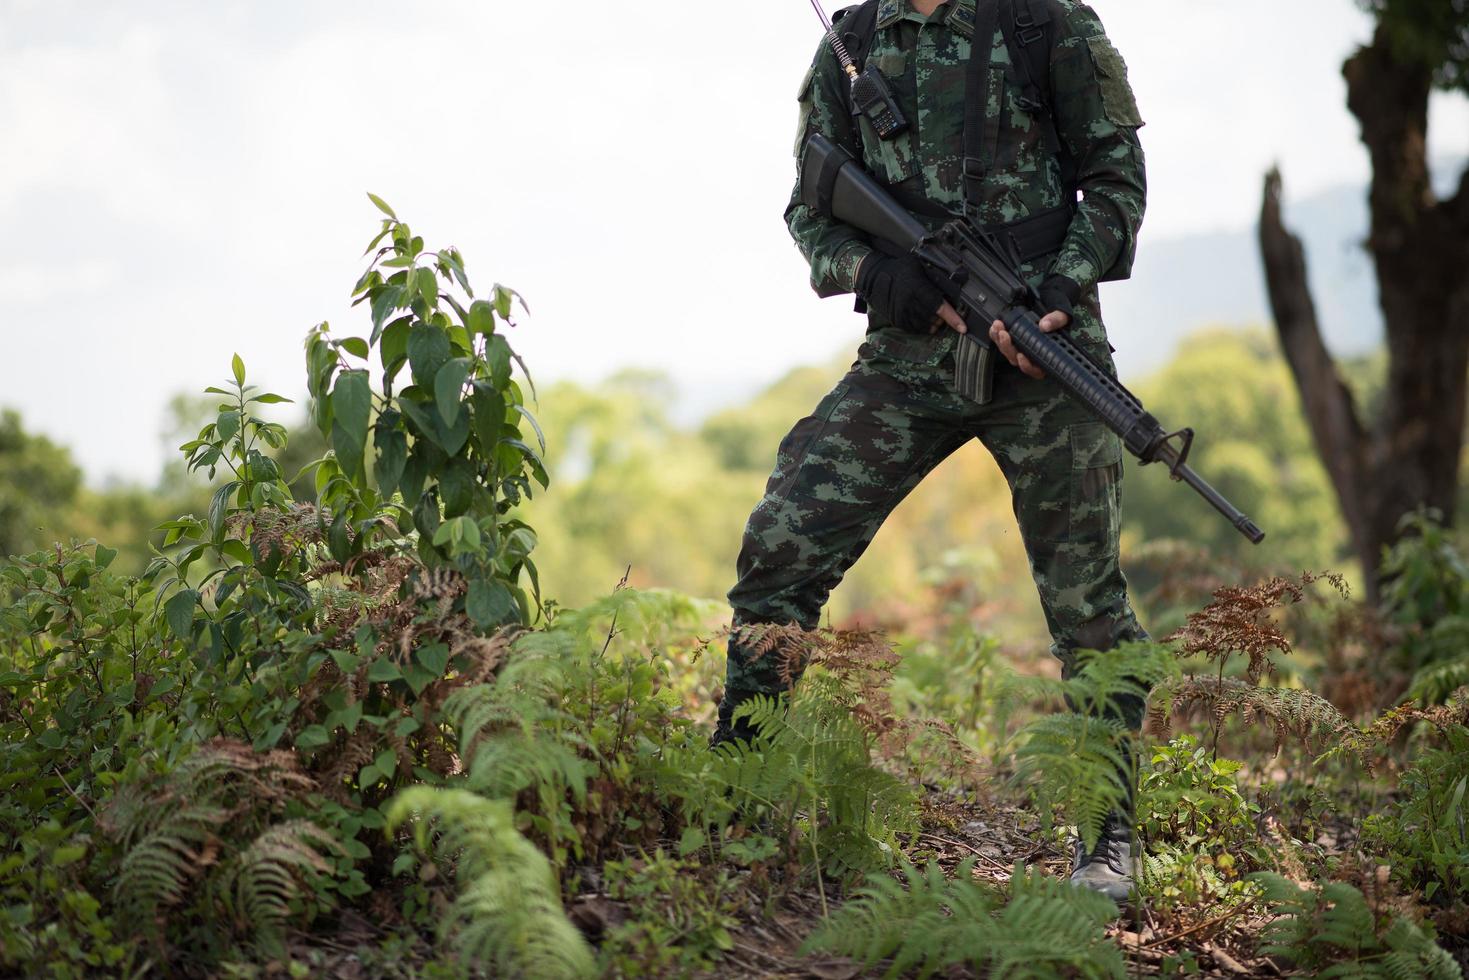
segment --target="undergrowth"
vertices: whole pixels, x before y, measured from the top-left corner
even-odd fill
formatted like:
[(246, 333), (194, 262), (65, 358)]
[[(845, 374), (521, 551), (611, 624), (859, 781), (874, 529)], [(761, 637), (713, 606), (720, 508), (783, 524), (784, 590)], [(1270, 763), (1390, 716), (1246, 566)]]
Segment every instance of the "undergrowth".
[[(578, 610), (543, 598), (524, 502), (550, 485), (530, 380), (508, 340), (518, 296), (500, 285), (476, 297), (457, 249), (432, 250), (375, 197), (385, 220), (355, 294), (368, 322), (360, 337), (313, 329), (306, 350), (311, 417), (333, 449), (308, 467), (317, 498), (298, 502), (277, 460), (288, 430), (265, 415), (284, 399), (254, 386), (236, 357), (211, 419), (182, 449), (189, 469), (214, 481), (209, 510), (162, 524), (145, 575), (115, 576), (112, 549), (74, 541), (0, 565), (0, 970), (53, 977), (329, 975), (358, 968), (380, 976), (671, 976), (796, 968), (806, 958), (843, 956), (893, 976), (967, 969), (992, 977), (1123, 976), (1128, 965), (1238, 960), (1341, 976), (1459, 976), (1448, 953), (1469, 939), (1465, 797), (1469, 699), (1463, 691), (1465, 565), (1450, 535), (1423, 519), (1394, 551), (1384, 610), (1348, 603), (1340, 577), (1311, 575), (1223, 586), (1167, 640), (1077, 656), (1065, 680), (1011, 657), (953, 597), (929, 634), (895, 639), (862, 630), (755, 627), (751, 655), (776, 657), (788, 690), (741, 706), (760, 736), (711, 749), (706, 741), (722, 675), (720, 607), (663, 590), (622, 588)], [(1153, 939), (1121, 941), (1111, 901), (1070, 887), (1057, 840), (1072, 832), (1093, 843), (1108, 815), (1135, 808), (1144, 864), (1138, 886)], [(1195, 562), (1192, 574), (1159, 586), (1173, 617), (1213, 567)], [(1389, 637), (1380, 698), (1359, 653), (1364, 635)], [(1307, 785), (1375, 813), (1292, 810)]]

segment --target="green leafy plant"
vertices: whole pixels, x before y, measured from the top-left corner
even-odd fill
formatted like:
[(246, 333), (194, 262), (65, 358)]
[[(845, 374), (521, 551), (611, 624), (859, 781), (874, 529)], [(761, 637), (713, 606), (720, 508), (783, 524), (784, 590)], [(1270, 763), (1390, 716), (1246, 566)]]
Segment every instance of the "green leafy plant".
[[(810, 869), (825, 903), (823, 872), (840, 876), (892, 865), (899, 851), (898, 834), (917, 829), (917, 800), (912, 788), (878, 763), (883, 743), (901, 739), (908, 729), (893, 713), (886, 690), (897, 660), (891, 646), (879, 635), (867, 632), (803, 631), (790, 626), (752, 627), (753, 655), (777, 657), (777, 668), (788, 676), (803, 668), (806, 674), (789, 695), (753, 697), (735, 710), (735, 719), (748, 719), (760, 734), (753, 742), (731, 741), (712, 752), (699, 747), (678, 757), (683, 787), (678, 790), (690, 827), (712, 828), (711, 845), (733, 821), (768, 828), (768, 836), (783, 843), (781, 856), (788, 869)], [(749, 858), (749, 841), (735, 844)]]
[[(539, 575), (530, 555), (536, 544), (534, 532), (512, 510), (550, 482), (542, 461), (546, 445), (513, 369), (520, 362), (505, 334), (517, 294), (497, 284), (488, 298), (476, 298), (457, 248), (430, 251), (380, 198), (371, 200), (385, 214), (382, 230), (366, 250), (374, 258), (353, 292), (372, 311), (369, 337), (332, 338), (325, 323), (307, 337), (308, 384), (314, 401), (314, 420), (334, 449), (315, 471), (320, 503), (331, 515), (327, 539), (334, 558), (345, 566), (369, 553), (377, 532), (411, 526), (417, 530), (416, 552), (428, 568), (451, 567), (467, 581), (462, 607), (480, 628), (532, 622), (538, 609)], [(382, 371), (381, 391), (373, 393), (367, 364), (375, 347)], [(535, 435), (536, 448), (527, 443), (524, 426)], [(410, 375), (400, 389), (397, 382), (406, 367)], [(522, 586), (523, 574), (536, 598)]]
[(1138, 831), (1146, 849), (1140, 888), (1156, 904), (1169, 906), (1247, 897), (1251, 890), (1240, 877), (1245, 873), (1274, 866), (1255, 825), (1261, 808), (1244, 797), (1238, 786), (1239, 761), (1215, 758), (1190, 735), (1183, 735), (1154, 749), (1151, 761), (1142, 773), (1137, 814)]
[(1110, 813), (1127, 810), (1137, 782), (1135, 737), (1123, 718), (1128, 712), (1140, 716), (1149, 690), (1175, 673), (1173, 657), (1167, 649), (1151, 644), (1128, 644), (1102, 654), (1081, 652), (1071, 677), (1061, 681), (1034, 679), (1014, 683), (1014, 692), (1071, 708), (1042, 715), (1019, 730), (1015, 755), (1017, 780), (1029, 786), (1046, 821), (1059, 811), (1065, 823), (1075, 824), (1085, 845), (1093, 848)]
[(603, 869), (610, 898), (627, 904), (633, 915), (610, 931), (604, 944), (601, 958), (605, 968), (620, 976), (683, 975), (711, 969), (734, 946), (730, 930), (738, 926), (739, 885), (726, 871), (708, 871), (695, 862), (675, 858), (658, 849), (654, 854), (624, 861), (609, 861)]
[(1424, 751), (1402, 775), (1394, 803), (1384, 812), (1367, 816), (1363, 828), (1364, 843), (1388, 860), (1395, 878), (1410, 888), (1421, 890), (1425, 898), (1440, 905), (1469, 903), (1469, 800), (1465, 800), (1469, 779), (1469, 729), (1459, 724), (1444, 731), (1442, 744)]
[(1400, 536), (1384, 558), (1382, 602), (1386, 617), (1404, 632), (1396, 653), (1400, 667), (1413, 675), (1408, 696), (1432, 704), (1443, 703), (1459, 688), (1469, 684), (1469, 597), (1469, 564), (1434, 512), (1425, 512), (1406, 516), (1400, 527)]

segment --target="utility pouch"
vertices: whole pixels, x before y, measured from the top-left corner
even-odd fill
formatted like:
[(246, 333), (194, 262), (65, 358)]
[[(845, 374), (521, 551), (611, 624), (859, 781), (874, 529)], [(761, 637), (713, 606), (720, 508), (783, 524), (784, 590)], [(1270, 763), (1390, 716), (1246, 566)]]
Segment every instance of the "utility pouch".
[(981, 339), (972, 335), (964, 335), (959, 341), (955, 350), (955, 373), (954, 388), (959, 395), (980, 405), (988, 405), (993, 398), (993, 380), (997, 354), (993, 344), (988, 338)]

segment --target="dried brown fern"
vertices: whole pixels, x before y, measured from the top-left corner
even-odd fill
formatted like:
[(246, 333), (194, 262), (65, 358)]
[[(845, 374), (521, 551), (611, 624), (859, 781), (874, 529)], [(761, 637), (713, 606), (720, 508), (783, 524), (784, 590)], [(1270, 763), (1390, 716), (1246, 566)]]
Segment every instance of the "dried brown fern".
[(1303, 601), (1307, 597), (1309, 586), (1318, 581), (1329, 582), (1344, 598), (1349, 592), (1343, 576), (1332, 572), (1317, 574), (1305, 572), (1296, 580), (1278, 577), (1253, 586), (1231, 586), (1214, 590), (1214, 601), (1198, 612), (1190, 615), (1185, 625), (1167, 637), (1184, 657), (1201, 655), (1222, 669), (1225, 660), (1238, 653), (1248, 657), (1246, 675), (1252, 684), (1257, 684), (1268, 673), (1275, 673), (1271, 653), (1289, 654), (1293, 649), (1282, 628), (1272, 618), (1278, 609)]
[(1157, 689), (1150, 701), (1149, 730), (1165, 739), (1171, 736), (1171, 717), (1204, 715), (1216, 731), (1229, 716), (1238, 716), (1246, 725), (1259, 725), (1273, 731), (1276, 753), (1291, 739), (1318, 746), (1350, 736), (1358, 730), (1332, 703), (1310, 691), (1273, 687), (1262, 687), (1232, 679), (1188, 677)]
[(1344, 738), (1337, 750), (1350, 752), (1369, 762), (1381, 754), (1395, 741), (1405, 728), (1426, 723), (1441, 735), (1454, 727), (1469, 727), (1469, 687), (1462, 688), (1445, 704), (1424, 708), (1413, 702), (1401, 705), (1383, 713), (1370, 724), (1360, 729), (1355, 729)]

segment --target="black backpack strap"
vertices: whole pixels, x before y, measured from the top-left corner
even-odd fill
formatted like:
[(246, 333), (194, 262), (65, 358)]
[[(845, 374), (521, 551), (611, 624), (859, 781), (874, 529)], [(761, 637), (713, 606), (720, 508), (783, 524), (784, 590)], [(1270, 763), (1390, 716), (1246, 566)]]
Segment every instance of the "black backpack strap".
[(1021, 93), (1020, 108), (1033, 115), (1040, 126), (1048, 151), (1056, 157), (1060, 166), (1063, 184), (1068, 188), (1075, 188), (1076, 166), (1059, 135), (1054, 116), (1050, 72), (1051, 57), (1054, 43), (1052, 0), (998, 0), (1001, 26)]
[(963, 149), (961, 166), (963, 196), (966, 214), (975, 219), (981, 196), (981, 185), (993, 161), (993, 148), (997, 145), (999, 121), (997, 117), (991, 118), (988, 112), (994, 39), (998, 18), (998, 6), (995, 0), (980, 0), (976, 7), (976, 21), (972, 37), (971, 52), (966, 74)]
[[(866, 59), (871, 50), (875, 37), (878, 14), (879, 0), (867, 0), (859, 5), (838, 10), (832, 17), (833, 29), (841, 38), (858, 71), (864, 70)], [(851, 101), (850, 86), (843, 89), (849, 112), (854, 115), (858, 111)]]
[(867, 0), (859, 5), (839, 11), (833, 16), (833, 28), (838, 30), (858, 71), (862, 71), (874, 40), (878, 16), (879, 0)]

